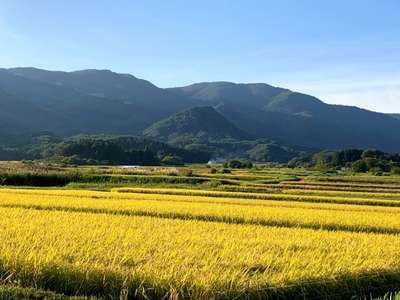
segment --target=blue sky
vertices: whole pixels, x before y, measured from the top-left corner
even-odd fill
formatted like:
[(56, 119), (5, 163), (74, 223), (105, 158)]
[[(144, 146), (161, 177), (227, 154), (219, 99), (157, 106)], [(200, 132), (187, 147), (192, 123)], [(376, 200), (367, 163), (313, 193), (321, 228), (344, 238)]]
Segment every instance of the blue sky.
[(57, 1), (53, 0), (1, 0), (0, 11), (0, 67), (31, 66), (56, 70), (73, 70), (89, 68), (111, 69), (117, 72), (129, 73), (151, 81), (161, 87), (179, 86), (202, 81), (264, 82), (311, 94), (326, 102), (358, 106), (384, 112), (400, 112), (400, 0), (342, 0), (328, 1), (306, 0), (254, 1), (216, 0), (188, 1), (80, 0)]

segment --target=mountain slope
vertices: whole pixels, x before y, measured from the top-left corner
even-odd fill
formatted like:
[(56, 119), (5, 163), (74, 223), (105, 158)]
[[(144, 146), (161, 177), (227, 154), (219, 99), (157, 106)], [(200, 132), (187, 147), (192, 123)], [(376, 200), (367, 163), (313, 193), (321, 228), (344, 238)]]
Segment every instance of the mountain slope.
[(93, 69), (70, 72), (50, 71), (33, 68), (14, 68), (7, 71), (26, 78), (44, 82), (54, 85), (69, 88), (81, 93), (98, 97), (116, 100), (116, 99), (139, 106), (150, 107), (158, 112), (163, 110), (169, 113), (173, 113), (189, 106), (191, 101), (184, 97), (180, 97), (166, 90), (157, 87), (148, 81), (134, 77), (133, 75), (116, 73), (109, 70), (97, 70)]
[(60, 127), (62, 124), (62, 118), (58, 118), (50, 113), (50, 112), (27, 101), (22, 100), (6, 92), (0, 88), (0, 133), (5, 133), (9, 135), (16, 134), (23, 132), (42, 131), (49, 130), (56, 127)]
[[(44, 109), (62, 121), (63, 127), (51, 126), (51, 122), (47, 122), (55, 133), (66, 135), (82, 133), (109, 133), (128, 134), (141, 132), (145, 127), (182, 109), (190, 106), (191, 101), (158, 88), (146, 81), (138, 79), (132, 76), (99, 70), (87, 70), (75, 72), (55, 72), (29, 68), (8, 69), (0, 69), (0, 87), (11, 95)], [(25, 115), (28, 119), (31, 115)]]
[(247, 131), (258, 137), (274, 139), (291, 144), (315, 148), (327, 148), (331, 149), (350, 148), (377, 148), (391, 152), (400, 151), (400, 137), (397, 133), (400, 129), (400, 120), (385, 114), (378, 113), (354, 107), (327, 104), (314, 97), (285, 89), (277, 88), (264, 84), (238, 84), (224, 82), (202, 83), (180, 88), (169, 89), (176, 94), (188, 96), (197, 101), (198, 105), (206, 104), (214, 106), (217, 110), (238, 127)]
[(195, 107), (178, 113), (154, 124), (148, 128), (143, 132), (144, 136), (158, 140), (171, 142), (173, 140), (180, 137), (193, 138), (200, 138), (204, 140), (225, 138), (242, 139), (249, 138), (250, 135), (239, 129), (225, 118), (213, 108), (209, 106), (202, 107)]

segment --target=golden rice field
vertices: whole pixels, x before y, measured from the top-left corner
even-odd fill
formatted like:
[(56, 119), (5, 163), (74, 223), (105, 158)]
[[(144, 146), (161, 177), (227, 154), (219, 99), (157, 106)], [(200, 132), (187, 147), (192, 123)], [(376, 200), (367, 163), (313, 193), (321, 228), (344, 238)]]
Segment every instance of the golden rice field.
[[(271, 192), (253, 192), (227, 191), (209, 189), (141, 187), (114, 188), (108, 191), (53, 189), (0, 188), (0, 276), (3, 285), (39, 289), (60, 295), (115, 299), (336, 299), (362, 298), (373, 293), (382, 294), (400, 287), (400, 194), (395, 193), (400, 186), (395, 183), (343, 182), (330, 183), (313, 179), (309, 184), (304, 181), (287, 182), (279, 185), (290, 186)], [(334, 190), (318, 189), (329, 185)], [(372, 192), (359, 191), (365, 187)], [(299, 188), (303, 185), (314, 189)]]

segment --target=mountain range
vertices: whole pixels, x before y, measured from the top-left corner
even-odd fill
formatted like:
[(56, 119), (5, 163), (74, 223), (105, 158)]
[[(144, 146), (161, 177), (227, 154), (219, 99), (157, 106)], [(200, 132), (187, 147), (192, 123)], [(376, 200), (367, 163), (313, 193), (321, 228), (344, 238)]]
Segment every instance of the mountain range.
[(400, 137), (398, 133), (400, 126), (399, 120), (391, 115), (369, 111), (364, 109), (348, 106), (327, 104), (312, 96), (264, 84), (238, 84), (227, 82), (198, 83), (187, 87), (170, 89), (178, 95), (185, 95), (201, 103), (214, 106), (218, 111), (240, 128), (250, 133), (254, 136), (273, 139), (296, 145), (327, 149), (358, 148), (378, 148), (389, 151), (400, 151)]
[(390, 152), (400, 152), (400, 115), (378, 113), (356, 107), (327, 104), (312, 96), (262, 83), (246, 84), (239, 84), (228, 82), (207, 82), (181, 87), (162, 89), (147, 81), (128, 74), (120, 74), (107, 70), (86, 70), (71, 72), (50, 71), (33, 68), (12, 68), (0, 70), (0, 139), (7, 140), (7, 136), (48, 132), (64, 137), (80, 134), (118, 134), (141, 135), (154, 139), (184, 146), (188, 139), (196, 139), (196, 143), (206, 143), (211, 140), (251, 141), (260, 140), (273, 140), (282, 144), (321, 149), (366, 148), (376, 148)]

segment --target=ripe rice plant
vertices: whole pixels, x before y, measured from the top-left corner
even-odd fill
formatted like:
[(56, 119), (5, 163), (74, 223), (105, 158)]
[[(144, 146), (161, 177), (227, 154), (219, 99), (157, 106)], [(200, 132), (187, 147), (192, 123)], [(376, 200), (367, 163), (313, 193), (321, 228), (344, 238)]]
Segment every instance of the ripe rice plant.
[(303, 195), (307, 195), (328, 196), (335, 197), (358, 198), (368, 198), (379, 199), (386, 200), (384, 199), (400, 200), (400, 194), (396, 193), (386, 193), (360, 192), (348, 191), (326, 190), (319, 190), (317, 189), (313, 190), (290, 189), (280, 191), (286, 194)]
[[(99, 197), (94, 192), (94, 197), (87, 197), (83, 195), (89, 195), (93, 192), (83, 192), (81, 197), (77, 198), (60, 195), (41, 195), (40, 190), (28, 197), (24, 193), (2, 193), (0, 207), (16, 207), (40, 210), (52, 210), (97, 213), (115, 214), (133, 216), (148, 216), (175, 219), (187, 219), (242, 224), (254, 224), (266, 226), (294, 227), (346, 231), (358, 231), (395, 234), (400, 233), (400, 209), (392, 209), (381, 206), (374, 210), (356, 206), (355, 211), (348, 207), (342, 208), (338, 205), (331, 207), (326, 204), (318, 206), (302, 206), (290, 205), (290, 202), (276, 205), (262, 201), (250, 203), (245, 200), (230, 203), (227, 198), (222, 198), (223, 201), (210, 201), (209, 197), (193, 196), (160, 195), (154, 194), (143, 195), (139, 194), (133, 194), (127, 199), (114, 198), (111, 192), (108, 199)], [(79, 190), (73, 192), (79, 195)]]
[[(261, 184), (260, 178), (282, 177), (278, 171), (264, 172), (238, 170), (228, 179), (220, 178), (231, 185), (220, 184), (216, 186), (206, 183), (218, 179), (205, 178), (206, 184), (181, 183), (181, 176), (170, 176), (171, 182), (161, 182), (156, 184), (154, 180), (163, 180), (168, 176), (121, 175), (117, 173), (107, 175), (108, 191), (98, 191), (50, 188), (45, 189), (17, 188), (0, 188), (0, 279), (0, 297), (43, 297), (63, 299), (68, 295), (129, 299), (136, 298), (158, 299), (163, 297), (173, 299), (191, 298), (200, 299), (263, 298), (346, 298), (374, 293), (393, 291), (400, 283), (400, 268), (398, 257), (400, 226), (400, 195), (396, 189), (396, 182), (350, 181), (319, 181), (318, 177), (298, 182), (284, 182), (280, 184)], [(137, 183), (143, 187), (111, 188), (120, 185), (124, 180), (128, 186)], [(195, 180), (201, 177), (186, 177)]]
[[(23, 189), (0, 189), (0, 194), (5, 193), (25, 194), (26, 195), (38, 194), (52, 196), (62, 195), (66, 197), (79, 197), (110, 198), (130, 198), (129, 194), (148, 194), (159, 195), (159, 197), (171, 195), (182, 196), (203, 196), (201, 197), (223, 198), (236, 199), (248, 200), (246, 199), (278, 201), (305, 202), (308, 203), (324, 203), (339, 204), (379, 206), (400, 207), (400, 202), (395, 200), (362, 198), (350, 198), (342, 197), (320, 196), (299, 195), (279, 194), (244, 193), (235, 193), (212, 191), (208, 191), (189, 189), (184, 189), (136, 188), (125, 188), (119, 189), (117, 188), (112, 190), (118, 192), (113, 194), (104, 192), (98, 192), (79, 190), (63, 190), (59, 189), (45, 190)], [(137, 195), (133, 196), (136, 197), (140, 197)], [(174, 197), (169, 197), (169, 200)], [(118, 193), (120, 195), (114, 195)]]
[(297, 183), (291, 184), (283, 184), (279, 183), (281, 184), (269, 185), (265, 185), (265, 187), (271, 188), (290, 189), (294, 189), (317, 190), (340, 191), (358, 192), (375, 193), (400, 193), (400, 188), (370, 188), (366, 186), (364, 187), (341, 186), (318, 185), (314, 185), (296, 184)]
[(260, 199), (265, 200), (286, 201), (310, 202), (319, 203), (334, 203), (358, 205), (368, 205), (387, 206), (400, 207), (400, 202), (394, 201), (400, 199), (394, 198), (393, 201), (383, 198), (379, 199), (367, 197), (365, 198), (359, 197), (361, 198), (352, 197), (354, 198), (349, 198), (344, 195), (341, 197), (332, 197), (329, 195), (317, 195), (315, 196), (304, 193), (294, 194), (296, 193), (256, 193), (212, 191), (206, 190), (182, 189), (165, 189), (156, 188), (152, 189), (146, 188), (114, 188), (113, 191), (124, 193), (162, 194), (169, 195), (203, 196), (208, 197), (215, 197), (249, 199)]
[(36, 199), (44, 197), (56, 203), (61, 198), (63, 199), (78, 200), (83, 198), (95, 200), (103, 199), (110, 200), (131, 200), (144, 201), (149, 200), (156, 201), (191, 202), (214, 204), (230, 204), (246, 206), (287, 207), (295, 207), (315, 209), (354, 211), (372, 211), (397, 212), (400, 208), (374, 205), (357, 205), (337, 203), (325, 203), (302, 201), (293, 201), (289, 198), (277, 201), (275, 200), (260, 199), (248, 197), (249, 198), (241, 198), (234, 193), (228, 193), (223, 197), (219, 194), (213, 195), (213, 191), (204, 191), (185, 189), (145, 188), (124, 188), (122, 194), (119, 188), (114, 188), (113, 192), (97, 191), (75, 190), (47, 189), (0, 189), (0, 195), (3, 202), (7, 199), (16, 199), (25, 200)]
[(377, 286), (400, 283), (399, 252), (400, 240), (397, 236), (380, 234), (318, 231), (292, 228), (274, 228), (251, 225), (233, 225), (221, 223), (177, 220), (70, 212), (39, 211), (16, 208), (0, 208), (0, 215), (0, 276), (19, 282), (24, 286), (31, 286), (69, 295), (91, 295), (116, 298), (193, 298), (197, 299), (258, 298), (266, 299), (279, 297), (298, 298), (328, 295), (349, 297)]
[(281, 182), (282, 185), (294, 185), (315, 186), (325, 186), (334, 187), (363, 188), (367, 188), (371, 189), (375, 188), (380, 189), (392, 189), (396, 190), (400, 189), (400, 185), (398, 184), (379, 184), (368, 182), (363, 183), (343, 182), (337, 182), (305, 181), (299, 181), (293, 182), (287, 181), (289, 182)]
[(307, 181), (329, 182), (333, 182), (337, 183), (341, 182), (346, 183), (361, 183), (384, 184), (400, 184), (400, 177), (396, 177), (392, 176), (388, 177), (381, 177), (364, 175), (362, 176), (332, 176), (328, 177), (317, 175), (318, 176), (313, 175), (312, 176), (306, 177), (303, 179)]

